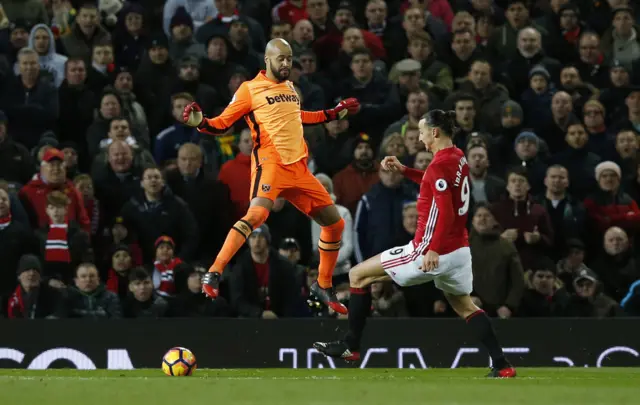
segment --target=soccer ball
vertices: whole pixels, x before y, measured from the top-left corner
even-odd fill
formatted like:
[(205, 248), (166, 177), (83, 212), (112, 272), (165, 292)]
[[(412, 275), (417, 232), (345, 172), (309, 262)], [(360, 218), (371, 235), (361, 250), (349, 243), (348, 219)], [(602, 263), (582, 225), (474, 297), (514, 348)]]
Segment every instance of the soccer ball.
[(162, 363), (162, 371), (168, 376), (191, 376), (197, 367), (196, 359), (193, 353), (188, 349), (180, 347), (171, 348), (164, 356)]

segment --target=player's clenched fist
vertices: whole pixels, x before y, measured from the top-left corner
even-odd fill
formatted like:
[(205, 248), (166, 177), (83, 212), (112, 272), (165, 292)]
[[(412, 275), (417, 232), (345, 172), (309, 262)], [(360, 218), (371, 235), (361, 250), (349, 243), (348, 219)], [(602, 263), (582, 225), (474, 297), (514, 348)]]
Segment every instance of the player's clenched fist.
[(355, 98), (349, 98), (339, 102), (333, 109), (326, 110), (325, 112), (329, 120), (343, 119), (348, 115), (356, 114), (360, 109), (360, 105), (359, 101)]
[(381, 163), (383, 169), (389, 171), (403, 173), (406, 168), (403, 164), (402, 165), (396, 156), (386, 156)]
[(191, 127), (199, 127), (203, 120), (203, 115), (201, 107), (195, 102), (192, 102), (185, 107), (183, 111), (183, 123)]

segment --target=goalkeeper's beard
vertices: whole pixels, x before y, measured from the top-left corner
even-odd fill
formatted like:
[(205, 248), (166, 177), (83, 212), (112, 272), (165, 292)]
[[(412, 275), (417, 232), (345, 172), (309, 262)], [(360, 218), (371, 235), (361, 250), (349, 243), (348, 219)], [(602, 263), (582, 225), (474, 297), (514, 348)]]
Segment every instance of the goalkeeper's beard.
[(269, 62), (269, 64), (270, 70), (274, 77), (279, 81), (283, 81), (288, 79), (290, 75), (290, 71), (291, 70), (287, 69), (285, 74), (284, 74), (278, 70), (273, 66), (273, 63)]

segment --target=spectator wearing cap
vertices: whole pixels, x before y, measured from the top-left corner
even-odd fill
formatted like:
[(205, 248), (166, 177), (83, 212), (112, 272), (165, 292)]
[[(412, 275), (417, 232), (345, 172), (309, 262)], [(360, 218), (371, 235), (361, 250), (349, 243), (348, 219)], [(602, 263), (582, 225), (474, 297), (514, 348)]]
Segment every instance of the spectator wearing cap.
[(178, 62), (178, 79), (174, 84), (172, 88), (173, 94), (180, 92), (186, 92), (193, 95), (196, 101), (204, 111), (215, 111), (224, 105), (224, 101), (221, 95), (212, 87), (206, 83), (201, 76), (201, 65), (197, 58), (193, 56), (188, 55)]
[(549, 215), (554, 235), (555, 242), (549, 251), (549, 256), (557, 261), (565, 252), (566, 248), (566, 241), (570, 238), (575, 238), (584, 237), (586, 221), (586, 212), (580, 199), (569, 193), (568, 188), (573, 180), (565, 167), (555, 164), (548, 168), (544, 179), (544, 183), (546, 190), (542, 194), (535, 197), (535, 201), (542, 205)]
[[(292, 36), (290, 44), (294, 55), (300, 57), (304, 53), (310, 50), (312, 44), (315, 39), (313, 27), (312, 23), (307, 19), (300, 19), (293, 27)], [(272, 40), (273, 38), (273, 27), (272, 30)]]
[(72, 179), (80, 174), (79, 170), (79, 160), (78, 145), (71, 141), (67, 141), (60, 144), (60, 149), (63, 153), (65, 157), (64, 162), (66, 169), (66, 174), (68, 179)]
[(217, 15), (210, 19), (206, 19), (205, 23), (199, 26), (196, 16), (190, 12), (194, 20), (194, 24), (196, 29), (196, 40), (201, 43), (206, 43), (215, 31), (227, 32), (230, 28), (231, 23), (241, 18), (244, 19), (247, 26), (251, 45), (256, 52), (263, 52), (266, 42), (263, 27), (253, 18), (238, 10), (238, 0), (231, 0), (223, 1), (215, 0), (215, 6), (217, 9)]
[[(6, 269), (15, 269), (21, 256), (28, 253), (39, 253), (37, 242), (31, 230), (27, 225), (20, 222), (15, 219), (12, 214), (13, 205), (6, 185), (0, 184), (0, 261)], [(15, 284), (15, 280), (11, 271), (0, 272), (0, 297), (4, 297)]]
[(253, 142), (251, 132), (248, 128), (241, 131), (237, 144), (238, 152), (234, 158), (224, 163), (220, 169), (218, 176), (218, 180), (227, 185), (230, 191), (230, 197), (236, 209), (234, 219), (240, 219), (246, 212), (246, 210), (249, 206), (249, 196), (247, 192), (250, 188), (251, 182), (251, 153), (253, 146)]
[(170, 32), (169, 55), (172, 60), (180, 60), (186, 55), (193, 55), (200, 59), (204, 58), (206, 54), (204, 45), (195, 41), (194, 36), (194, 23), (192, 18), (184, 6), (180, 6), (175, 11), (170, 21)]
[(293, 265), (285, 258), (279, 255), (272, 247), (272, 241), (268, 226), (264, 224), (254, 230), (248, 239), (249, 249), (239, 256), (232, 270), (229, 282), (230, 288), (231, 303), (240, 317), (251, 318), (274, 319), (294, 316), (300, 300), (300, 290)]
[(8, 129), (14, 140), (21, 143), (29, 149), (33, 147), (42, 133), (55, 127), (59, 112), (57, 87), (49, 80), (45, 79), (42, 75), (37, 52), (30, 48), (22, 48), (18, 54), (19, 75), (3, 80), (3, 90), (0, 94), (0, 108), (6, 113), (9, 123)]
[(49, 24), (49, 16), (45, 5), (38, 0), (32, 0), (20, 1), (10, 0), (8, 1), (3, 1), (2, 7), (5, 14), (9, 21), (24, 20), (31, 21), (35, 23), (40, 23)]
[(607, 61), (617, 60), (628, 69), (632, 69), (633, 62), (637, 61), (640, 57), (640, 25), (636, 24), (633, 10), (629, 7), (620, 7), (612, 10), (612, 25), (602, 36), (601, 48)]
[(569, 300), (569, 295), (557, 279), (556, 268), (552, 260), (542, 255), (529, 265), (525, 265), (525, 289), (518, 314), (519, 317), (562, 317)]
[(122, 317), (120, 300), (116, 294), (107, 290), (105, 286), (100, 282), (100, 278), (97, 267), (93, 264), (89, 263), (83, 263), (76, 268), (75, 273), (74, 285), (68, 287), (65, 302), (66, 310), (70, 318), (99, 319), (117, 319)]
[(149, 134), (156, 134), (170, 124), (169, 103), (158, 103), (158, 100), (168, 100), (172, 92), (171, 87), (176, 77), (176, 70), (174, 64), (169, 55), (169, 42), (162, 32), (152, 35), (150, 45), (142, 59), (138, 68), (134, 76), (134, 80), (136, 84), (136, 93), (140, 98), (140, 102), (145, 109), (149, 126)]
[(191, 21), (191, 27), (192, 31), (199, 29), (203, 25), (207, 22), (215, 18), (218, 10), (213, 0), (197, 0), (193, 1), (185, 0), (170, 0), (165, 3), (163, 9), (163, 30), (168, 37), (171, 37), (173, 29), (173, 18), (182, 8), (181, 15), (183, 13), (187, 15)]
[(592, 271), (585, 263), (586, 253), (586, 247), (583, 241), (577, 238), (570, 238), (564, 242), (565, 247), (562, 253), (562, 257), (557, 264), (557, 277), (563, 284), (568, 293), (575, 293), (575, 287), (573, 283), (576, 277), (584, 270)]
[(471, 191), (472, 205), (476, 203), (493, 203), (499, 200), (505, 194), (505, 182), (499, 177), (490, 174), (490, 162), (488, 152), (486, 146), (479, 144), (471, 145), (467, 148), (466, 153), (469, 169), (469, 176), (471, 183)]
[(113, 39), (115, 59), (116, 64), (120, 66), (125, 66), (132, 71), (135, 71), (140, 63), (145, 50), (148, 48), (150, 40), (145, 25), (144, 17), (145, 11), (142, 5), (136, 2), (125, 2), (122, 9), (118, 14), (119, 21), (113, 33)]
[(334, 192), (336, 196), (336, 203), (346, 207), (354, 216), (358, 204), (362, 196), (369, 191), (371, 187), (379, 181), (379, 164), (375, 159), (370, 136), (364, 133), (360, 133), (355, 139), (352, 144), (353, 151), (351, 163), (346, 167), (340, 171), (333, 177), (334, 187)]
[(509, 163), (513, 166), (521, 166), (525, 171), (533, 194), (539, 194), (543, 189), (543, 181), (548, 166), (543, 160), (541, 150), (542, 152), (541, 140), (535, 133), (525, 130), (519, 134), (515, 141), (513, 146), (514, 152)]
[(552, 82), (558, 81), (561, 64), (556, 60), (545, 55), (542, 46), (542, 37), (541, 32), (534, 28), (528, 27), (519, 31), (518, 36), (517, 50), (514, 56), (507, 60), (504, 70), (508, 78), (510, 84), (509, 88), (510, 94), (516, 95), (521, 95), (528, 86), (529, 82), (529, 73), (532, 66), (541, 65), (549, 72)]
[[(529, 4), (524, 0), (508, 0), (505, 10), (505, 16), (506, 22), (495, 30), (488, 43), (488, 51), (492, 60), (512, 60), (517, 58), (518, 52), (517, 50), (520, 43), (520, 34), (524, 28), (530, 27), (540, 34), (547, 36), (548, 32), (544, 27), (537, 23), (532, 21), (530, 17)], [(518, 92), (514, 94), (519, 94), (522, 92)]]
[(589, 100), (584, 105), (582, 114), (585, 128), (589, 136), (589, 140), (586, 148), (591, 152), (601, 156), (606, 155), (606, 151), (611, 151), (613, 148), (613, 142), (607, 131), (605, 120), (606, 114), (606, 110), (603, 104), (597, 100)]
[[(67, 60), (66, 56), (56, 52), (56, 40), (52, 31), (46, 24), (37, 24), (31, 29), (28, 46), (37, 52), (42, 76), (44, 78), (49, 78), (56, 87), (60, 87), (64, 77), (65, 64)], [(13, 69), (15, 74), (19, 74), (20, 70), (19, 66), (16, 62)]]
[(562, 165), (568, 171), (569, 179), (569, 189), (572, 195), (581, 201), (597, 187), (593, 175), (595, 168), (602, 160), (598, 155), (591, 152), (587, 147), (589, 136), (583, 124), (579, 120), (569, 124), (565, 137), (567, 146), (563, 151), (552, 156), (550, 163)]
[(157, 294), (163, 297), (172, 297), (176, 293), (175, 278), (177, 267), (183, 262), (180, 258), (175, 256), (176, 245), (173, 239), (166, 235), (162, 235), (154, 241), (154, 255), (153, 264), (150, 269), (153, 287)]
[(507, 188), (508, 197), (491, 205), (491, 210), (502, 230), (502, 237), (514, 243), (525, 269), (532, 265), (535, 257), (546, 253), (553, 244), (554, 236), (550, 220), (547, 212), (542, 205), (535, 202), (530, 192), (531, 188), (527, 176), (526, 170), (522, 167), (513, 167), (507, 174)]
[(474, 207), (471, 232), (469, 240), (473, 262), (473, 293), (482, 303), (482, 308), (492, 316), (499, 316), (503, 318), (509, 318), (516, 313), (521, 301), (524, 288), (524, 277), (522, 265), (517, 251), (512, 242), (500, 237), (500, 228), (487, 204), (481, 203)]
[(178, 265), (179, 269), (175, 278), (177, 293), (170, 303), (169, 312), (169, 316), (174, 317), (230, 317), (236, 315), (224, 297), (219, 296), (214, 300), (212, 300), (202, 293), (202, 286), (201, 281), (202, 277), (206, 272), (205, 268), (185, 263)]
[[(353, 240), (353, 220), (351, 214), (347, 208), (341, 205), (337, 204), (338, 212), (345, 222), (345, 227), (342, 236), (342, 241), (339, 252), (338, 259), (333, 275), (347, 274), (351, 266), (351, 259), (354, 247)], [(333, 182), (329, 176), (323, 173), (318, 173), (316, 177), (327, 191), (335, 203), (336, 197), (333, 191)], [(318, 242), (320, 238), (320, 227), (316, 222), (311, 222), (311, 244), (312, 248), (318, 246)]]
[(77, 8), (77, 14), (70, 33), (62, 38), (62, 43), (69, 57), (78, 57), (84, 59), (87, 64), (91, 61), (93, 48), (96, 43), (111, 42), (111, 36), (100, 24), (100, 18), (97, 4), (93, 2), (84, 2)]
[[(436, 53), (436, 48), (432, 38), (426, 31), (418, 31), (409, 37), (407, 49), (407, 53), (410, 58), (420, 63), (421, 67), (421, 80), (426, 82), (427, 88), (442, 100), (445, 98), (446, 94), (453, 89), (453, 79), (451, 69), (446, 64), (441, 61)], [(389, 75), (389, 80), (396, 82), (399, 75), (398, 68), (402, 60), (391, 67)]]
[(179, 148), (177, 162), (177, 169), (166, 171), (167, 184), (176, 195), (184, 200), (198, 222), (198, 228), (200, 232), (199, 239), (200, 243), (195, 257), (207, 261), (213, 261), (215, 257), (215, 252), (219, 251), (223, 244), (228, 231), (233, 225), (236, 208), (230, 198), (229, 188), (223, 183), (216, 180), (215, 174), (205, 171), (203, 167), (203, 155), (200, 147), (192, 143), (185, 143)]
[(41, 274), (42, 268), (40, 260), (37, 256), (30, 254), (25, 254), (20, 259), (17, 269), (17, 273), (18, 285), (13, 292), (8, 296), (7, 309), (7, 315), (9, 319), (40, 319), (45, 318), (50, 319), (65, 318), (64, 302), (60, 292), (43, 281)]
[(578, 44), (579, 59), (574, 64), (578, 70), (581, 78), (586, 82), (590, 83), (600, 90), (610, 86), (609, 69), (610, 65), (605, 62), (605, 58), (600, 48), (600, 36), (596, 33), (592, 31), (581, 32)]
[(66, 172), (63, 161), (65, 156), (60, 150), (52, 148), (45, 153), (42, 160), (39, 173), (19, 191), (19, 196), (29, 215), (34, 228), (42, 228), (50, 222), (46, 212), (47, 202), (47, 196), (51, 191), (58, 190), (66, 194), (69, 199), (68, 214), (68, 220), (72, 221), (76, 221), (85, 232), (90, 232), (90, 222), (86, 212), (82, 201), (82, 197), (71, 181), (66, 179)]
[(382, 135), (385, 128), (393, 122), (400, 114), (400, 102), (397, 90), (384, 76), (374, 71), (372, 57), (369, 51), (365, 49), (359, 49), (353, 52), (351, 60), (351, 76), (344, 79), (337, 89), (337, 98), (345, 99), (351, 97), (357, 98), (361, 104), (359, 113), (350, 119), (350, 124), (354, 131), (366, 132), (379, 139)]
[(592, 268), (597, 274), (603, 285), (603, 292), (618, 302), (624, 298), (633, 284), (640, 279), (640, 267), (627, 234), (621, 227), (613, 226), (604, 233), (604, 236), (600, 243), (603, 243), (603, 248), (597, 258), (593, 261)]
[(619, 165), (611, 161), (605, 161), (597, 165), (595, 169), (595, 177), (599, 188), (586, 198), (584, 202), (590, 224), (600, 235), (613, 225), (621, 228), (628, 232), (634, 232), (640, 227), (640, 210), (636, 202), (620, 188), (622, 174)]
[(5, 113), (0, 110), (0, 178), (6, 180), (7, 182), (19, 184), (19, 185), (26, 184), (32, 176), (35, 168), (28, 150), (21, 144), (12, 140), (8, 135), (7, 126), (7, 117)]
[(229, 29), (228, 33), (231, 46), (228, 50), (228, 60), (236, 64), (244, 67), (252, 77), (260, 70), (265, 68), (264, 60), (264, 56), (261, 51), (257, 51), (251, 46), (248, 22), (245, 16), (240, 16), (229, 24)]
[(549, 106), (556, 91), (555, 86), (550, 82), (551, 78), (549, 72), (541, 65), (536, 65), (529, 71), (529, 86), (520, 96), (522, 106), (525, 112), (524, 126), (528, 128), (539, 128), (552, 120), (552, 115)]
[(199, 235), (198, 226), (186, 203), (172, 192), (170, 188), (166, 187), (162, 174), (158, 168), (152, 167), (145, 169), (142, 174), (141, 189), (122, 207), (122, 216), (125, 222), (138, 236), (143, 253), (144, 262), (148, 264), (154, 257), (154, 243), (159, 236), (166, 235), (174, 239), (176, 248), (176, 256), (187, 261), (195, 258), (199, 243)]
[(113, 82), (113, 86), (120, 96), (125, 116), (128, 118), (133, 128), (137, 129), (137, 138), (142, 147), (147, 148), (150, 146), (148, 122), (147, 116), (143, 107), (137, 100), (134, 90), (135, 85), (132, 73), (127, 66), (117, 66), (111, 75)]
[[(393, 133), (399, 133), (404, 136), (408, 126), (417, 126), (422, 117), (430, 110), (430, 98), (426, 91), (419, 89), (418, 90), (410, 91), (406, 98), (405, 107), (407, 114), (399, 120), (390, 125), (385, 132), (385, 137)], [(397, 63), (401, 64), (402, 62)]]
[(133, 260), (128, 246), (123, 244), (118, 244), (113, 247), (108, 262), (106, 274), (106, 289), (118, 295), (121, 301), (125, 299), (128, 294), (128, 279), (129, 273), (134, 267)]
[(154, 287), (152, 279), (149, 273), (142, 268), (134, 268), (129, 273), (129, 279), (128, 288), (130, 292), (122, 301), (122, 310), (124, 318), (148, 318), (155, 319), (168, 316), (169, 310), (169, 303), (166, 298), (154, 291)]
[[(458, 84), (458, 92), (464, 92), (472, 95), (477, 99), (476, 108), (478, 112), (478, 122), (484, 127), (491, 132), (496, 132), (499, 128), (499, 124), (502, 104), (509, 100), (509, 92), (502, 84), (494, 83), (492, 79), (493, 71), (491, 64), (485, 60), (476, 60), (471, 64), (467, 79), (464, 80)], [(456, 98), (456, 92), (449, 97)]]
[(414, 188), (405, 183), (400, 173), (387, 171), (380, 166), (379, 173), (380, 181), (372, 186), (362, 197), (358, 203), (354, 219), (354, 250), (356, 261), (359, 263), (376, 254), (392, 247), (403, 232), (402, 221), (403, 206), (407, 202), (416, 200), (417, 196)]
[(111, 261), (113, 251), (121, 245), (126, 246), (131, 257), (132, 261), (132, 266), (139, 266), (143, 265), (142, 251), (133, 231), (128, 228), (121, 216), (116, 217), (109, 223), (105, 232), (107, 234), (108, 244), (105, 249), (103, 249), (101, 253), (106, 253), (101, 255), (107, 263)]

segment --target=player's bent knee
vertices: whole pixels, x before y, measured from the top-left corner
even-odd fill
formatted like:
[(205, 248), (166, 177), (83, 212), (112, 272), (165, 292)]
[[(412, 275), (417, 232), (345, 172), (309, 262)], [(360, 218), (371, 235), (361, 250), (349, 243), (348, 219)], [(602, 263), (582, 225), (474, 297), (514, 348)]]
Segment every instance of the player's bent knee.
[(363, 271), (357, 266), (356, 266), (349, 271), (349, 277), (350, 287), (355, 288), (364, 288), (365, 286), (365, 278), (366, 278)]

